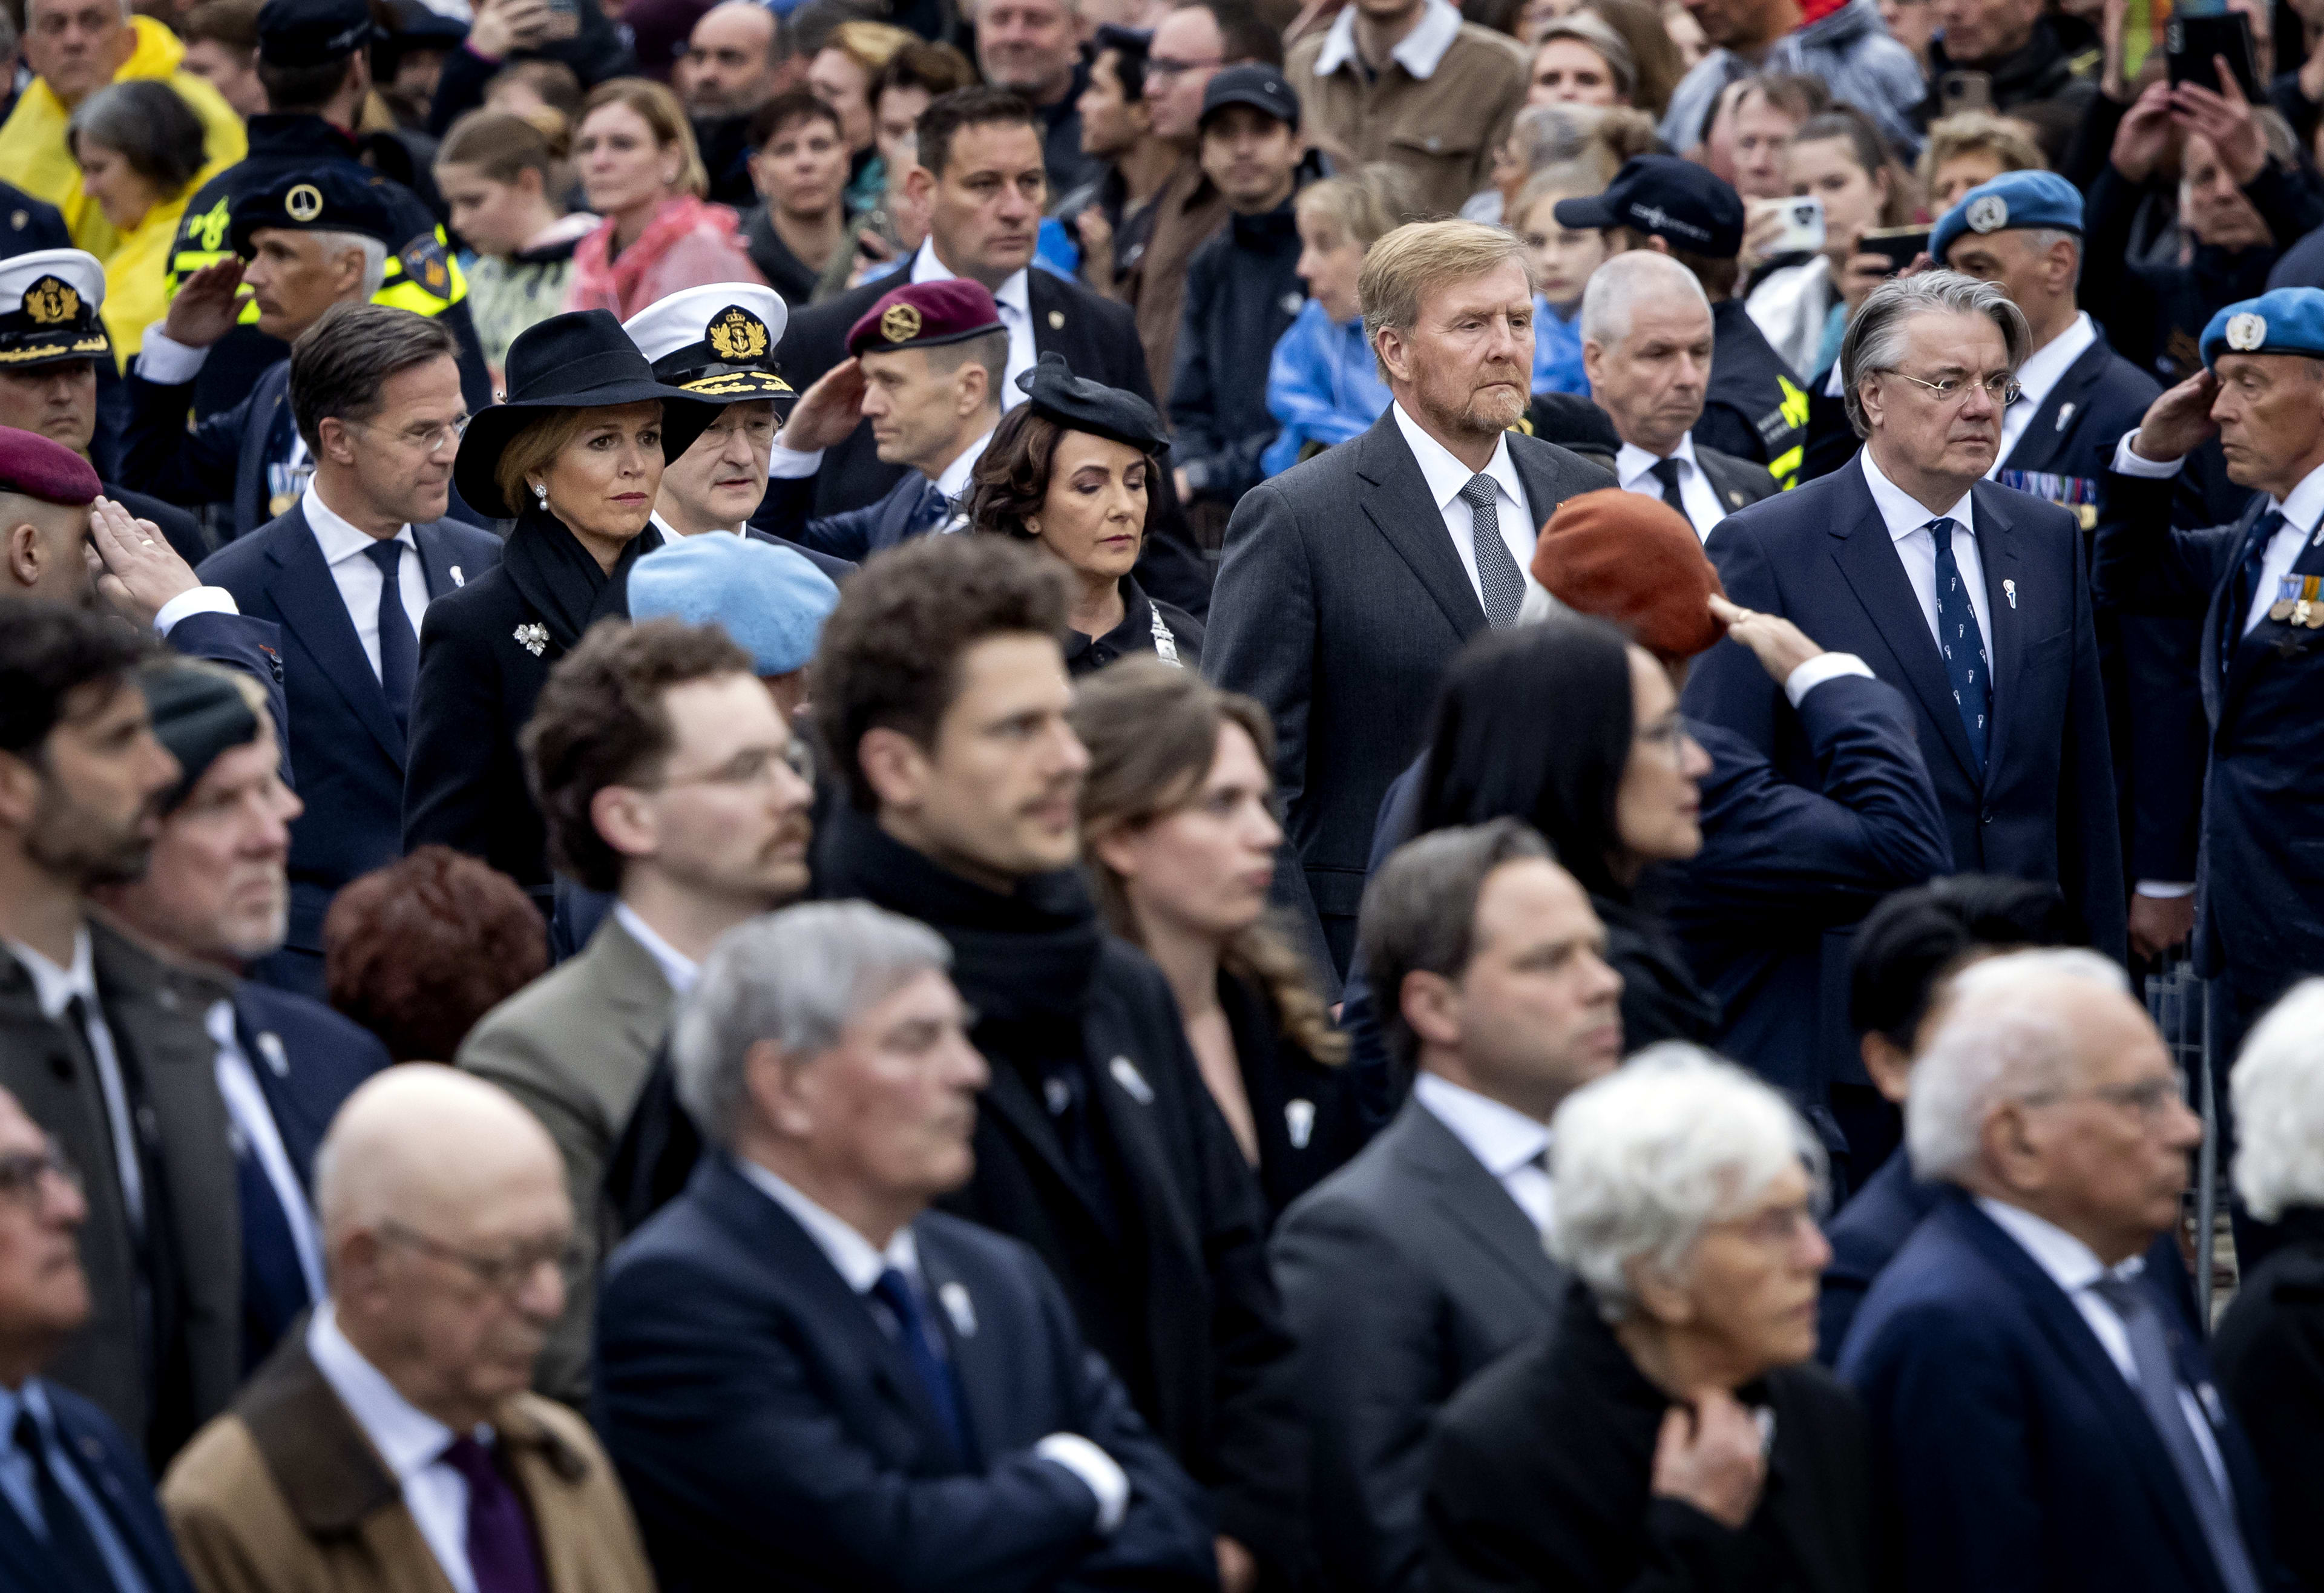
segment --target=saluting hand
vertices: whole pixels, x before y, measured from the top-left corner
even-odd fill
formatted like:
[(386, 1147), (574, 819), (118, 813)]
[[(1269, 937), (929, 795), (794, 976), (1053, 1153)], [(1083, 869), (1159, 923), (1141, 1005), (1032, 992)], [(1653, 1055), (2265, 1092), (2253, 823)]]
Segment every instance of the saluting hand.
[(1729, 639), (1748, 647), (1779, 686), (1801, 665), (1826, 651), (1808, 638), (1792, 622), (1781, 616), (1748, 610), (1716, 594), (1707, 599), (1712, 617), (1727, 627)]
[(793, 408), (778, 438), (785, 447), (804, 453), (830, 448), (845, 441), (862, 419), (861, 404), (867, 385), (859, 361), (852, 356), (834, 367), (810, 385)]
[(2218, 391), (2217, 378), (2207, 368), (2164, 391), (2149, 407), (2133, 439), (2133, 452), (2141, 457), (2159, 462), (2183, 457), (2217, 433), (2218, 428), (2209, 412)]
[(1746, 1525), (1758, 1501), (1766, 1472), (1764, 1441), (1757, 1422), (1728, 1391), (1713, 1388), (1700, 1393), (1691, 1405), (1673, 1405), (1664, 1418), (1654, 1459), (1651, 1488), (1654, 1496), (1680, 1499), (1733, 1530)]
[(230, 257), (201, 268), (184, 280), (170, 305), (163, 326), (164, 334), (173, 341), (189, 347), (208, 347), (218, 342), (235, 328), (241, 309), (244, 262)]
[(100, 496), (92, 507), (86, 556), (97, 591), (105, 603), (142, 628), (150, 627), (156, 614), (170, 600), (200, 585), (191, 567), (180, 557), (152, 522), (134, 518), (122, 504)]

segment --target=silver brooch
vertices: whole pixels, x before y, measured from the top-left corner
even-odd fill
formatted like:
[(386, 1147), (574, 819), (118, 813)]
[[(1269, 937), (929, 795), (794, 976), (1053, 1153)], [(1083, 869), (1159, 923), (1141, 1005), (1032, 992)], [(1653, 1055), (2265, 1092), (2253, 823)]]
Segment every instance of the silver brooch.
[(550, 636), (544, 624), (531, 622), (516, 626), (513, 635), (515, 640), (537, 658), (542, 656)]

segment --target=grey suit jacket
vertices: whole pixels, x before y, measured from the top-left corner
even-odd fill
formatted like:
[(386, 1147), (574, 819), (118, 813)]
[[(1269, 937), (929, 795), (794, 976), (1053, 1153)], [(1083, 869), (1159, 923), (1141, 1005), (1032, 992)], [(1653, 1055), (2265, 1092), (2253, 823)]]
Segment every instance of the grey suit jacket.
[(1771, 474), (1762, 465), (1697, 444), (1694, 450), (1697, 462), (1718, 498), (1722, 511), (1729, 513), (1774, 495), (1779, 488)]
[[(1204, 644), (1203, 672), (1219, 686), (1253, 695), (1272, 714), (1277, 734), (1277, 778), (1291, 842), (1277, 881), (1280, 898), (1309, 931), (1314, 948), (1345, 957), (1365, 879), (1371, 833), (1385, 789), (1420, 748), (1442, 671), (1464, 641), (1488, 628), (1480, 603), (1391, 410), (1367, 432), (1260, 484), (1240, 500), (1230, 522)], [(1560, 447), (1512, 432), (1507, 442), (1537, 524), (1569, 495), (1616, 484), (1612, 474)]]
[(570, 1291), (565, 1314), (551, 1334), (536, 1369), (538, 1391), (579, 1407), (589, 1393), (590, 1331), (596, 1273), (614, 1237), (602, 1190), (605, 1164), (669, 1026), (673, 991), (650, 953), (609, 912), (579, 953), (486, 1013), (459, 1048), (456, 1065), (508, 1090), (542, 1121), (562, 1155), (586, 1271)]
[(1410, 1593), (1424, 1582), (1425, 1536), (1422, 1512), (1428, 1442), (1434, 1416), (1469, 1377), (1553, 1321), (1567, 1279), (1527, 1216), (1457, 1137), (1416, 1100), (1407, 1100), (1397, 1117), (1358, 1156), (1289, 1208), (1274, 1232), (1269, 1254), (1298, 1354), (1298, 1387), (1312, 1441), (1313, 1509), (1333, 1530), (1318, 1535), (1326, 1586), (1365, 1593)]

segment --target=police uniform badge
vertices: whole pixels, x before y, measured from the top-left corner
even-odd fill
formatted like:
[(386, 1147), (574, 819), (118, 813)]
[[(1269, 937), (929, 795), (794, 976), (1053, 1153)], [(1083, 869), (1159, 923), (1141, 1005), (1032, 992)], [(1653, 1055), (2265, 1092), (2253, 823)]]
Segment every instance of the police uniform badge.
[(2006, 199), (2000, 194), (1987, 194), (1973, 201), (1967, 208), (1964, 218), (1970, 228), (1980, 234), (1988, 234), (2001, 229), (2008, 224), (2008, 207)]
[(2245, 311), (2229, 318), (2224, 329), (2225, 341), (2230, 349), (2239, 352), (2250, 352), (2259, 349), (2266, 340), (2267, 324), (2264, 317), (2253, 312)]
[(451, 278), (444, 250), (431, 235), (422, 235), (398, 252), (397, 257), (406, 277), (439, 299), (447, 296), (450, 287)]
[(32, 281), (21, 299), (22, 312), (36, 326), (51, 327), (72, 322), (79, 317), (81, 301), (78, 290), (55, 275), (44, 275)]
[(880, 333), (887, 341), (896, 344), (907, 343), (919, 335), (923, 323), (921, 312), (917, 307), (908, 303), (899, 303), (891, 306), (882, 314), (879, 325)]
[[(705, 331), (705, 340), (723, 362), (743, 363), (757, 360), (767, 353), (770, 342), (768, 328), (762, 320), (740, 307), (729, 307), (710, 321)], [(887, 330), (883, 317), (883, 333)]]
[(283, 200), (285, 212), (290, 219), (303, 225), (313, 223), (320, 217), (325, 208), (324, 199), (320, 189), (310, 183), (300, 183), (290, 189)]

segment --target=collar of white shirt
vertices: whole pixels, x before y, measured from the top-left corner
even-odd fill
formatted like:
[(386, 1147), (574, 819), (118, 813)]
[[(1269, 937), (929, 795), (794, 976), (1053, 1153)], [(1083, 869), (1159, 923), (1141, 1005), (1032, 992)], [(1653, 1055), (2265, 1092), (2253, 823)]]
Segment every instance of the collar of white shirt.
[(1425, 1071), (1416, 1076), (1413, 1088), (1417, 1100), (1452, 1132), (1497, 1180), (1540, 1158), (1551, 1142), (1547, 1127), (1504, 1104)]
[[(661, 532), (666, 542), (672, 542), (686, 539), (689, 534), (677, 529), (656, 511), (650, 515), (650, 522)], [(727, 527), (717, 527), (713, 530), (733, 535), (742, 535), (742, 528)], [(819, 460), (821, 455), (819, 450), (814, 456)]]
[(958, 502), (968, 491), (973, 469), (991, 438), (993, 432), (989, 430), (966, 447), (936, 479), (935, 485), (949, 499)]
[(2282, 503), (2271, 505), (2282, 513), (2288, 525), (2303, 534), (2312, 532), (2324, 519), (2324, 466), (2319, 466), (2302, 480)]
[[(1877, 510), (1881, 515), (1893, 541), (1902, 541), (1905, 537), (1926, 527), (1938, 517), (1887, 478), (1876, 463), (1868, 445), (1858, 450), (1862, 468)], [(1971, 493), (1964, 493), (1959, 501), (1943, 514), (1974, 534)]]
[(1512, 504), (1523, 502), (1521, 483), (1508, 449), (1506, 432), (1497, 439), (1494, 452), (1482, 472), (1474, 472), (1419, 426), (1402, 408), (1400, 402), (1392, 402), (1391, 410), (1428, 486), (1433, 500), (1440, 512), (1448, 508), (1476, 473), (1491, 477)]
[[(1463, 14), (1448, 0), (1429, 0), (1422, 20), (1392, 49), (1391, 59), (1416, 80), (1430, 78), (1459, 33)], [(1356, 54), (1354, 6), (1344, 7), (1327, 33), (1314, 69), (1317, 78), (1327, 77), (1352, 60)]]
[[(351, 524), (322, 501), (310, 480), (301, 495), (300, 505), (309, 528), (324, 555), (327, 565), (336, 566), (362, 555), (379, 540)], [(409, 523), (400, 528), (395, 539), (417, 551), (416, 539)]]
[(307, 1331), (306, 1347), (312, 1361), (401, 1485), (408, 1482), (416, 1475), (438, 1460), (456, 1435), (450, 1428), (410, 1404), (337, 1327), (334, 1302), (326, 1300), (314, 1310)]
[[(1024, 316), (1029, 325), (1028, 268), (1021, 268), (1003, 281), (992, 295), (997, 304)], [(936, 256), (932, 237), (924, 242), (915, 257), (910, 274), (911, 283), (953, 280), (958, 275)]]
[[(2086, 1243), (2040, 1216), (1989, 1197), (1976, 1196), (1977, 1206), (2018, 1244), (2070, 1298), (2097, 1283), (2110, 1272)], [(2144, 1257), (2134, 1257), (2111, 1271), (2116, 1277), (2132, 1277), (2144, 1270)]]
[(30, 946), (12, 939), (4, 943), (33, 980), (37, 1003), (45, 1017), (53, 1021), (60, 1017), (69, 999), (77, 994), (94, 1009), (100, 1001), (94, 976), (92, 941), (85, 925), (77, 930), (71, 964), (60, 966)]
[(688, 993), (699, 976), (699, 964), (676, 950), (624, 902), (617, 901), (613, 909), (614, 917), (654, 961), (676, 996)]
[[(1618, 481), (1625, 489), (1636, 491), (1662, 458), (1634, 444), (1624, 442), (1617, 453), (1615, 465)], [(1696, 474), (1702, 472), (1692, 442), (1691, 434), (1683, 434), (1678, 447), (1668, 456), (1683, 461)], [(1680, 478), (1683, 484), (1686, 478), (1684, 472)], [(1655, 490), (1660, 490), (1658, 482)]]
[(883, 1251), (876, 1248), (860, 1232), (772, 1172), (745, 1157), (736, 1156), (733, 1164), (746, 1179), (773, 1200), (801, 1225), (854, 1294), (867, 1294), (886, 1269), (893, 1267), (916, 1280), (919, 1275), (916, 1245), (909, 1225), (899, 1229)]
[(2029, 414), (2039, 410), (2065, 372), (2098, 341), (2098, 332), (2088, 312), (2080, 312), (2068, 328), (2026, 359), (2015, 375), (2022, 390), (2021, 403), (2030, 406)]

